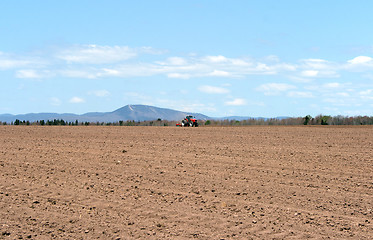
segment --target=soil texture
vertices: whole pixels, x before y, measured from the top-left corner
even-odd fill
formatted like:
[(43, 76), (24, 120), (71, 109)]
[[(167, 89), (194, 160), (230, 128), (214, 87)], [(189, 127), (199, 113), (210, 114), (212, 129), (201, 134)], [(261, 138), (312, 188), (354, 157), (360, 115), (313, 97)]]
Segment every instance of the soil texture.
[(373, 127), (300, 126), (296, 127), (258, 126), (250, 127), (210, 127), (188, 128), (167, 127), (59, 126), (0, 126), (0, 239), (328, 239), (373, 239)]

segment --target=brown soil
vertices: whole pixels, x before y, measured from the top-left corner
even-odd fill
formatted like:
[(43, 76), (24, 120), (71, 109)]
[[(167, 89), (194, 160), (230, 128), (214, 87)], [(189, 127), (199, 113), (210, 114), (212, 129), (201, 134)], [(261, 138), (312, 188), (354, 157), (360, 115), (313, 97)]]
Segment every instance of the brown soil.
[(222, 127), (179, 128), (173, 127), (64, 127), (0, 126), (0, 239), (194, 239), (327, 239), (373, 239), (373, 127)]

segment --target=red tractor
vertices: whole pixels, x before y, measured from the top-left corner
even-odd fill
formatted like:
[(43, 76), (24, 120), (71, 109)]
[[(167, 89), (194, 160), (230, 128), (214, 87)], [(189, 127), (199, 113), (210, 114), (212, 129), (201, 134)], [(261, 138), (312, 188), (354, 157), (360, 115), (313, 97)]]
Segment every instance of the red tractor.
[(198, 124), (197, 119), (190, 115), (188, 116), (187, 116), (183, 119), (181, 123), (177, 123), (176, 126), (185, 127), (198, 127)]

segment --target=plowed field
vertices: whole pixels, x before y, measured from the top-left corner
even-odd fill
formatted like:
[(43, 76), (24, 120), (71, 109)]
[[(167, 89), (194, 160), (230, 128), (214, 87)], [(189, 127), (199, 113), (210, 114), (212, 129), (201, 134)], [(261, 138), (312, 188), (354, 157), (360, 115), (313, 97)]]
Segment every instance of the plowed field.
[(0, 126), (0, 239), (203, 239), (373, 239), (373, 127), (207, 127), (191, 128), (159, 127), (66, 127)]

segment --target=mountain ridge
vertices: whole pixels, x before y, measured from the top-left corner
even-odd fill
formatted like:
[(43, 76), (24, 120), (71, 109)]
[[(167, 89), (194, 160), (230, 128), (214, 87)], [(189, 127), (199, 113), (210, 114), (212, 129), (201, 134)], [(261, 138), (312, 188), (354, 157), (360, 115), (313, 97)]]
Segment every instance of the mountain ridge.
[[(171, 121), (179, 121), (187, 115), (192, 115), (201, 120), (239, 120), (237, 121), (252, 119), (254, 117), (244, 116), (211, 117), (203, 114), (184, 111), (180, 111), (166, 108), (162, 108), (153, 106), (137, 104), (133, 105), (127, 105), (110, 112), (88, 112), (83, 114), (63, 113), (31, 113), (14, 115), (10, 114), (0, 114), (0, 121), (9, 123), (13, 122), (17, 119), (21, 121), (33, 121), (61, 119), (65, 121), (72, 122), (77, 120), (80, 122), (107, 122), (130, 121), (148, 121), (160, 119)], [(269, 118), (257, 117), (253, 119), (260, 119), (266, 120)], [(274, 117), (280, 119), (289, 118), (287, 117)]]
[(14, 115), (10, 114), (0, 114), (0, 121), (5, 122), (12, 122), (17, 119), (21, 121), (32, 121), (45, 120), (62, 119), (66, 121), (75, 121), (77, 120), (81, 122), (106, 122), (129, 121), (142, 121), (162, 119), (162, 120), (177, 121), (183, 119), (187, 115), (192, 115), (199, 119), (204, 120), (213, 119), (209, 117), (200, 113), (196, 113), (181, 111), (165, 108), (136, 104), (138, 105), (127, 105), (123, 107), (117, 109), (111, 112), (90, 112), (82, 114), (64, 113), (31, 113)]

